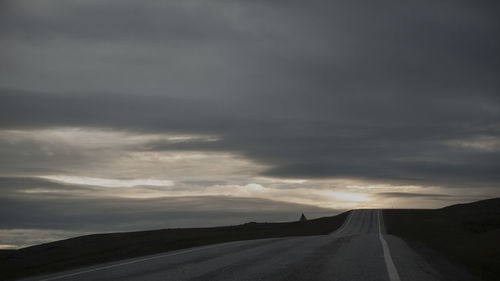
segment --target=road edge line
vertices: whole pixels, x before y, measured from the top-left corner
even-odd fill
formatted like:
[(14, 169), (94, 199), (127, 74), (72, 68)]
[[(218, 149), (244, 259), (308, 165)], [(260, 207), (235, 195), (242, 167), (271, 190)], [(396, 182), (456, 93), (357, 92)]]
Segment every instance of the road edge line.
[(401, 280), (398, 273), (391, 256), (390, 250), (386, 241), (383, 237), (381, 230), (380, 215), (382, 211), (383, 210), (378, 210), (378, 216), (379, 234), (379, 238), (381, 242), (383, 250), (383, 254), (390, 281), (401, 281)]
[(131, 261), (124, 262), (100, 267), (72, 273), (53, 277), (48, 277), (50, 278), (39, 280), (42, 281), (46, 281), (55, 280), (59, 279), (78, 275), (97, 271), (121, 266), (155, 259), (184, 254), (217, 247), (224, 246), (222, 245), (226, 243), (220, 243), (222, 244), (217, 244), (206, 246), (199, 247), (192, 249), (179, 252), (172, 253), (160, 255), (157, 255), (150, 257), (139, 259), (135, 259)]

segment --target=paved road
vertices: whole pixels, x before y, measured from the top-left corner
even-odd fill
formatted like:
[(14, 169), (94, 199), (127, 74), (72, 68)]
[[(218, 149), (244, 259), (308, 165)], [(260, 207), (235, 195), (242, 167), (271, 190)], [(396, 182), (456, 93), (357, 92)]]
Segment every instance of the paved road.
[(384, 234), (383, 218), (380, 210), (354, 210), (350, 215), (342, 227), (330, 235), (284, 238), (279, 238), (232, 242), (184, 250), (128, 260), (25, 280), (223, 280), (305, 280), (368, 281), (372, 280), (383, 281), (420, 281), (443, 280), (441, 276), (399, 238)]

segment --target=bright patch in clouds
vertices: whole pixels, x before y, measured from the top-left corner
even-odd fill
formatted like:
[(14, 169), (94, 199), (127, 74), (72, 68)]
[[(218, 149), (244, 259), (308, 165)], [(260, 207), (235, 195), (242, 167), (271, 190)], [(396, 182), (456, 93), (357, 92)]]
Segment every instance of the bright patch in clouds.
[[(167, 180), (137, 179), (130, 180), (110, 179), (56, 175), (42, 176), (41, 178), (69, 184), (86, 185), (104, 188), (93, 190), (88, 194), (79, 194), (86, 196), (99, 197), (144, 198), (178, 197), (195, 196), (220, 196), (242, 198), (256, 198), (316, 206), (326, 208), (345, 208), (364, 207), (369, 206), (373, 198), (369, 194), (358, 191), (333, 191), (325, 189), (320, 186), (316, 187), (312, 186), (298, 186), (294, 188), (279, 188), (279, 180), (275, 179), (258, 183), (238, 184), (220, 184), (205, 186), (184, 186), (180, 183), (181, 188), (175, 186), (174, 182)], [(44, 193), (48, 191), (41, 189), (30, 189), (30, 193)], [(114, 188), (126, 188), (119, 191), (121, 192), (116, 192)], [(159, 189), (150, 187), (165, 187)]]
[(42, 176), (41, 178), (67, 183), (74, 184), (79, 184), (100, 186), (107, 187), (124, 187), (147, 186), (169, 186), (173, 185), (173, 182), (169, 180), (142, 179), (125, 180), (115, 179), (110, 179), (96, 178), (86, 177), (64, 176)]
[(469, 150), (473, 150), (485, 152), (500, 152), (500, 137), (494, 136), (479, 135), (479, 136), (472, 137), (467, 139), (456, 139), (450, 140), (445, 142), (446, 145), (463, 149)]
[(365, 202), (373, 200), (369, 198), (368, 194), (362, 193), (344, 192), (324, 191), (323, 194), (337, 200), (345, 201), (360, 202)]

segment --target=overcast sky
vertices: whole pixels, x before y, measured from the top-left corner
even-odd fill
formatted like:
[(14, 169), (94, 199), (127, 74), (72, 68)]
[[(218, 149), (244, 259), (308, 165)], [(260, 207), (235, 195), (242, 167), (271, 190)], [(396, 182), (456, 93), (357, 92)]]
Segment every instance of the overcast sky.
[(302, 211), (311, 217), (335, 214), (348, 208), (384, 208), (399, 207), (430, 208), (500, 196), (500, 4), (497, 0), (341, 1), (195, 1), (7, 0), (0, 2), (0, 248), (19, 247), (86, 233), (172, 227), (223, 225), (251, 221), (273, 221), (296, 220)]

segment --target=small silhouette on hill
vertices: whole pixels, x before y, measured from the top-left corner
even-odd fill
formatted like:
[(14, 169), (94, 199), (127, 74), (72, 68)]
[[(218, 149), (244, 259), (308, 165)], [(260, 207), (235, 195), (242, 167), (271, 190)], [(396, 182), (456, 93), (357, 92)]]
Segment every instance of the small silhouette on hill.
[(306, 216), (302, 213), (301, 217), (300, 217), (299, 221), (307, 221), (307, 220)]

